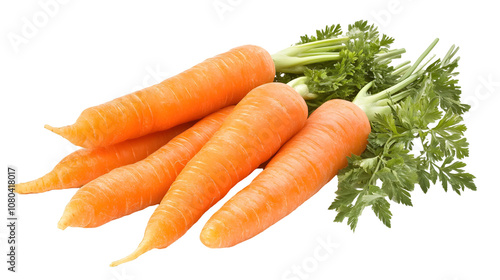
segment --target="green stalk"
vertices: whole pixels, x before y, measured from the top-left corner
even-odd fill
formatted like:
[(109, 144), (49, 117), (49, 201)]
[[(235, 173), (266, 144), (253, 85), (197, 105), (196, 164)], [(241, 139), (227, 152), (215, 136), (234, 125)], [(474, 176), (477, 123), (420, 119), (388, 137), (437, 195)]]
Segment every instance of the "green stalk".
[[(433, 60), (435, 56), (433, 56), (424, 63), (422, 62), (438, 42), (437, 38), (431, 44), (422, 54), (417, 60), (415, 64), (410, 66), (408, 61), (401, 63), (394, 68), (393, 75), (405, 74), (401, 77), (398, 83), (390, 87), (375, 94), (370, 94), (369, 91), (373, 85), (374, 81), (369, 82), (360, 90), (352, 102), (361, 108), (372, 122), (377, 114), (389, 114), (391, 111), (391, 105), (405, 98), (414, 92), (414, 89), (404, 89), (425, 73), (424, 67)], [(287, 84), (298, 91), (305, 100), (311, 100), (316, 98), (317, 94), (310, 92), (307, 85), (308, 81), (308, 77), (302, 76), (291, 81)], [(385, 63), (386, 60), (390, 61), (395, 57), (401, 56), (405, 49), (398, 49), (381, 54), (376, 58), (380, 58), (377, 63)], [(453, 46), (445, 57), (449, 61), (451, 54), (456, 53)]]
[[(450, 59), (455, 56), (459, 49), (459, 47), (455, 47), (453, 44), (447, 53), (444, 57), (441, 64), (441, 67), (445, 67), (444, 66), (449, 64), (450, 63)], [(458, 60), (459, 58), (460, 57), (455, 58)]]
[(287, 73), (302, 74), (305, 69), (305, 65), (329, 61), (339, 60), (341, 58), (338, 50), (344, 49), (345, 43), (351, 38), (347, 37), (339, 37), (330, 39), (320, 40), (303, 44), (291, 46), (272, 55), (275, 66), (277, 72)]
[(393, 86), (376, 94), (371, 95), (367, 93), (371, 87), (373, 82), (371, 82), (361, 89), (358, 94), (352, 102), (360, 107), (367, 115), (369, 120), (374, 120), (376, 114), (387, 114), (391, 112), (390, 104), (398, 101), (406, 97), (412, 93), (412, 91), (408, 90), (401, 92), (400, 91), (413, 82), (425, 72), (421, 71), (413, 74), (404, 80)]
[(401, 49), (396, 49), (383, 53), (378, 54), (375, 56), (377, 56), (374, 60), (374, 62), (379, 63), (384, 60), (389, 58), (390, 59), (396, 58), (397, 57), (406, 52), (407, 51), (403, 48)]
[(437, 37), (422, 54), (417, 60), (413, 66), (399, 79), (403, 80), (409, 77), (415, 70), (421, 62), (430, 52), (435, 46), (438, 42), (439, 40)]
[(400, 75), (405, 73), (405, 71), (409, 70), (411, 67), (411, 65), (407, 65), (402, 67), (398, 69), (397, 69), (394, 71), (393, 72), (394, 75)]
[[(318, 97), (318, 95), (314, 93), (310, 92), (308, 86), (307, 87), (308, 77), (302, 76), (290, 81), (288, 84), (292, 87), (306, 100), (312, 100)], [(382, 53), (377, 57), (382, 59), (377, 62), (379, 63), (390, 63), (393, 59), (401, 57), (402, 52), (403, 53), (407, 51), (403, 49), (397, 49)], [(403, 71), (411, 67), (408, 64), (411, 62), (407, 61), (395, 67), (402, 71)], [(323, 56), (311, 56), (307, 58), (309, 61), (314, 59), (317, 57), (317, 60), (322, 60)], [(300, 66), (296, 66), (295, 69), (299, 71), (296, 73), (302, 73), (301, 67), (306, 67), (303, 65)], [(318, 41), (311, 43), (316, 43), (320, 41)]]
[(309, 92), (309, 89), (307, 85), (308, 78), (304, 76), (297, 78), (289, 82), (288, 85), (294, 88), (304, 99), (305, 100), (311, 100), (316, 98), (317, 96), (316, 94)]
[(428, 64), (437, 56), (435, 55), (434, 55), (430, 58), (424, 63), (415, 69), (415, 72), (419, 72)]
[(318, 52), (324, 52), (340, 50), (344, 48), (344, 45), (333, 45), (335, 46), (320, 47), (305, 51), (302, 52), (305, 53), (309, 53), (317, 51)]
[[(421, 63), (435, 46), (439, 39), (435, 39), (429, 46), (420, 56), (414, 65), (407, 69), (408, 65), (404, 66), (397, 65), (400, 68), (392, 73), (403, 73), (401, 69), (405, 69), (404, 75), (401, 77), (399, 82), (391, 87), (375, 94), (367, 94), (374, 82), (369, 83), (362, 88), (352, 102), (360, 107), (366, 114), (370, 120), (373, 120), (377, 114), (389, 114), (391, 111), (391, 105), (403, 99), (412, 93), (414, 90), (409, 90), (401, 91), (425, 73), (424, 67), (434, 59), (435, 55), (428, 59), (425, 63), (421, 64)], [(449, 51), (449, 53), (453, 53), (453, 51)]]
[(410, 64), (412, 62), (408, 61), (404, 61), (406, 62), (403, 62), (394, 67), (393, 66), (394, 70), (397, 70), (406, 66)]

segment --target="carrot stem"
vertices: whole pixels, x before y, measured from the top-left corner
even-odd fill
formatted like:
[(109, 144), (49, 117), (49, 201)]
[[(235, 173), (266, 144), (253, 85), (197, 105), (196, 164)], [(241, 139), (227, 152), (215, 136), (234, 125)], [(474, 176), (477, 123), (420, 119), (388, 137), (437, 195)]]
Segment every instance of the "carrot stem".
[(351, 38), (347, 37), (339, 37), (330, 39), (320, 40), (303, 44), (294, 45), (278, 52), (273, 55), (272, 56), (275, 66), (277, 72), (302, 74), (306, 68), (305, 66), (311, 64), (329, 61), (339, 60), (341, 58), (338, 51), (345, 48), (345, 43)]
[[(450, 63), (450, 59), (455, 56), (456, 53), (458, 52), (459, 48), (454, 45), (452, 45), (447, 53), (444, 57), (441, 64), (441, 67), (443, 67), (448, 64)], [(456, 58), (459, 59), (459, 57)]]
[[(422, 62), (439, 41), (436, 38), (419, 57), (416, 62), (411, 67), (409, 61), (403, 62), (394, 68), (393, 75), (398, 75), (402, 74), (397, 83), (390, 87), (375, 94), (369, 92), (370, 88), (374, 85), (374, 81), (368, 83), (360, 90), (352, 102), (360, 107), (367, 115), (371, 122), (377, 114), (385, 114), (390, 113), (390, 104), (401, 100), (411, 94), (414, 90), (403, 90), (408, 86), (414, 82), (423, 75), (425, 66), (433, 60), (435, 56), (430, 57), (424, 64)], [(315, 92), (310, 92), (308, 86), (309, 78), (303, 76), (294, 79), (287, 84), (292, 87), (306, 100), (314, 99), (318, 96)], [(373, 61), (380, 64), (390, 62), (395, 58), (399, 58), (406, 49), (397, 49), (377, 54), (377, 58)], [(452, 54), (457, 53), (453, 45), (443, 60), (449, 60)]]
[(309, 100), (317, 98), (317, 94), (316, 94), (309, 92), (309, 89), (306, 84), (308, 78), (304, 76), (297, 78), (289, 82), (288, 85), (294, 88), (305, 100)]
[[(313, 100), (317, 98), (318, 94), (309, 91), (309, 89), (307, 85), (309, 81), (309, 78), (305, 76), (301, 76), (290, 81), (288, 84), (292, 87), (306, 100)], [(378, 54), (378, 57), (373, 62), (380, 64), (385, 64), (390, 63), (393, 59), (401, 57), (401, 54), (406, 52), (406, 50), (402, 48), (403, 49), (398, 49), (392, 50)], [(400, 74), (411, 67), (405, 66), (411, 62), (407, 61), (397, 66)], [(295, 66), (295, 70), (301, 69), (300, 73), (304, 72), (305, 66), (300, 64), (299, 66)], [(318, 55), (316, 62), (323, 62), (322, 57)], [(312, 62), (313, 57), (309, 58)], [(280, 72), (286, 72), (285, 70)], [(294, 71), (289, 73), (295, 73)]]
[[(385, 114), (390, 112), (389, 100), (393, 102), (392, 97), (393, 94), (400, 91), (420, 77), (423, 72), (419, 72), (412, 75), (406, 79), (395, 85), (376, 94), (372, 95), (368, 93), (369, 89), (373, 86), (373, 81), (369, 83), (364, 87), (360, 91), (352, 102), (360, 107), (367, 115), (370, 121), (374, 121), (376, 114)], [(409, 95), (410, 91), (406, 91), (403, 95), (398, 96), (398, 101), (405, 97)]]
[(439, 40), (440, 39), (436, 38), (421, 55), (417, 60), (415, 63), (400, 79), (403, 80), (407, 78), (416, 70), (418, 66), (425, 57), (429, 54), (431, 50), (435, 47)]
[(392, 68), (394, 68), (394, 70), (398, 70), (407, 66), (412, 62), (408, 60), (408, 61), (403, 62)]
[(407, 51), (403, 48), (399, 49), (396, 49), (388, 51), (384, 53), (381, 53), (377, 54), (375, 59), (373, 60), (377, 63), (380, 63), (386, 59), (389, 59), (389, 62), (391, 59), (398, 58), (399, 58), (401, 54), (405, 53)]
[(322, 52), (326, 52), (336, 50), (340, 50), (344, 48), (344, 45), (332, 45), (334, 46), (320, 47), (319, 47), (305, 51), (303, 51), (303, 53), (307, 53)]
[(399, 68), (394, 71), (393, 70), (393, 75), (403, 75), (405, 72), (406, 71), (410, 69), (411, 67), (411, 65), (407, 65), (403, 66)]

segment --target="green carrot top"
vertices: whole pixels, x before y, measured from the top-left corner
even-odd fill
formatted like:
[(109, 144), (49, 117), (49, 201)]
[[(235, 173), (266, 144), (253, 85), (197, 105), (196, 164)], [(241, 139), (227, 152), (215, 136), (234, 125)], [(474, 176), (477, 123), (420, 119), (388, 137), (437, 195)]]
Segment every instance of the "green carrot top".
[(326, 54), (317, 54), (325, 59), (311, 64), (292, 66), (301, 71), (281, 71), (277, 68), (276, 80), (287, 83), (298, 91), (306, 101), (311, 112), (328, 100), (336, 98), (350, 100), (364, 110), (370, 120), (372, 129), (365, 152), (360, 156), (350, 156), (348, 166), (339, 172), (339, 182), (336, 198), (329, 208), (338, 212), (335, 221), (342, 222), (345, 218), (353, 231), (364, 208), (370, 206), (380, 220), (389, 228), (392, 215), (389, 200), (411, 206), (411, 192), (417, 184), (424, 192), (439, 181), (445, 190), (451, 189), (459, 194), (466, 189), (475, 190), (474, 176), (466, 172), (463, 159), (468, 156), (468, 143), (464, 135), (466, 129), (462, 116), (471, 107), (460, 102), (461, 89), (455, 77), (459, 59), (454, 57), (459, 49), (453, 45), (442, 59), (426, 58), (439, 41), (435, 39), (412, 66), (409, 60), (392, 67), (391, 61), (402, 56), (404, 49), (389, 49), (394, 40), (385, 35), (380, 35), (376, 27), (364, 21), (359, 21), (350, 26), (344, 37), (338, 24), (317, 32), (317, 37), (302, 36), (300, 43), (290, 48), (297, 49), (305, 45), (308, 50), (314, 45), (319, 46), (317, 52), (328, 51), (325, 46), (329, 42), (336, 42), (332, 38), (341, 39), (342, 47), (329, 47), (338, 53), (327, 58)]

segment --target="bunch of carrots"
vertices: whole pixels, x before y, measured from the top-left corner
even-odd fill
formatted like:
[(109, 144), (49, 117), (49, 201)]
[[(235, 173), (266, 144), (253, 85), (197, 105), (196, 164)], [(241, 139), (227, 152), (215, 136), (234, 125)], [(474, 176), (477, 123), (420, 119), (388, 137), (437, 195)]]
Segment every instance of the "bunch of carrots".
[[(65, 157), (51, 172), (36, 180), (16, 185), (16, 192), (22, 194), (43, 192), (58, 189), (79, 188), (67, 205), (58, 224), (58, 228), (77, 227), (97, 227), (150, 206), (159, 204), (148, 222), (143, 239), (132, 254), (111, 264), (115, 266), (134, 259), (153, 248), (165, 248), (185, 234), (207, 210), (224, 197), (230, 189), (259, 167), (264, 169), (254, 180), (223, 205), (207, 222), (200, 235), (202, 243), (211, 248), (229, 247), (252, 238), (292, 212), (329, 182), (340, 171), (343, 176), (357, 168), (368, 170), (367, 164), (356, 164), (353, 159), (375, 157), (381, 160), (371, 165), (390, 168), (389, 162), (373, 148), (373, 143), (394, 145), (397, 140), (376, 138), (381, 120), (397, 117), (405, 102), (438, 98), (440, 88), (450, 94), (450, 79), (444, 88), (427, 85), (439, 82), (438, 74), (450, 68), (455, 47), (442, 60), (422, 62), (438, 41), (432, 44), (412, 66), (409, 61), (391, 67), (392, 59), (400, 58), (405, 49), (388, 49), (393, 39), (379, 33), (373, 25), (360, 21), (350, 26), (347, 33), (343, 34), (339, 25), (328, 26), (313, 36), (302, 36), (300, 42), (273, 55), (260, 47), (249, 45), (238, 47), (206, 60), (191, 68), (158, 84), (83, 111), (74, 124), (58, 128), (45, 126), (51, 131), (84, 148)], [(352, 210), (360, 203), (377, 209), (386, 205), (379, 198), (388, 198), (398, 202), (394, 194), (377, 185), (377, 180), (383, 183), (386, 178), (375, 172), (365, 191), (363, 184), (355, 185), (361, 193), (352, 193), (350, 203), (343, 205), (337, 200), (332, 205), (344, 217), (353, 218)], [(378, 196), (371, 204), (363, 197), (371, 192)], [(469, 188), (473, 189), (472, 176), (459, 169), (460, 176), (470, 178)], [(403, 131), (395, 126), (393, 136)], [(344, 197), (346, 189), (339, 190), (339, 197)], [(446, 117), (434, 115), (434, 122)], [(429, 172), (428, 181), (436, 182)]]

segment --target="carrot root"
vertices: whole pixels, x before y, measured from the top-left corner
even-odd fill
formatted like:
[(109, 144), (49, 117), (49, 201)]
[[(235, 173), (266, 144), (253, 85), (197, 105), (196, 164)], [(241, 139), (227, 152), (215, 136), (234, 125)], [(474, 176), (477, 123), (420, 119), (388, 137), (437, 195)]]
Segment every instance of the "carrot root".
[(275, 74), (274, 63), (270, 54), (261, 47), (248, 45), (234, 48), (229, 51), (206, 60), (179, 74), (169, 78), (160, 83), (115, 99), (105, 103), (85, 109), (76, 120), (74, 124), (57, 129), (49, 126), (47, 128), (62, 136), (74, 144), (86, 148), (104, 147), (152, 133), (156, 131), (161, 131), (186, 122), (196, 120), (225, 107), (236, 104), (252, 89), (260, 85), (273, 81)]
[(113, 262), (109, 265), (112, 267), (115, 267), (121, 264), (134, 260), (146, 252), (154, 248), (147, 241), (143, 240), (136, 249), (136, 250), (127, 256), (123, 258)]
[[(199, 219), (203, 214), (228, 193), (230, 189), (278, 151), (281, 146), (305, 125), (307, 117), (307, 106), (304, 100), (294, 89), (282, 83), (268, 83), (252, 89), (237, 105), (218, 130), (193, 158), (189, 161), (176, 178), (151, 217), (147, 225), (143, 239), (150, 248), (166, 248), (186, 233)], [(112, 264), (117, 265), (133, 259), (144, 252), (144, 245), (139, 245), (139, 249), (127, 257)]]
[(211, 248), (221, 248), (222, 246), (222, 239), (219, 235), (217, 229), (216, 229), (212, 227), (205, 226), (200, 234), (200, 239), (201, 241), (206, 247)]
[(74, 216), (75, 218), (75, 212), (73, 211), (65, 211), (58, 223), (57, 226), (59, 229), (64, 230), (68, 227), (71, 226), (73, 226)]
[(189, 161), (219, 129), (227, 116), (233, 109), (232, 105), (207, 116), (186, 130), (176, 136), (167, 143), (143, 160), (116, 168), (107, 173), (102, 175), (87, 183), (77, 191), (68, 203), (59, 222), (58, 227), (63, 229), (69, 226), (76, 227), (93, 228), (159, 203), (177, 176)]
[(203, 244), (211, 248), (231, 247), (257, 235), (289, 214), (316, 193), (336, 175), (339, 170), (347, 166), (348, 162), (347, 158), (353, 154), (359, 155), (366, 149), (367, 141), (370, 131), (370, 125), (368, 117), (357, 105), (345, 100), (331, 100), (326, 102), (314, 111), (308, 119), (304, 128), (290, 140), (279, 150), (261, 173), (248, 185), (226, 202), (207, 222), (202, 230), (200, 237)]
[(47, 124), (46, 125), (45, 123), (44, 128), (47, 129), (52, 132), (59, 135), (64, 137), (62, 132), (62, 128), (54, 127), (51, 126)]
[(20, 183), (16, 184), (15, 189), (14, 191), (19, 194), (24, 194), (39, 193), (51, 189), (51, 182), (55, 179), (56, 175), (55, 173), (49, 172), (40, 178), (35, 180), (29, 181), (24, 183)]
[(73, 126), (54, 127), (47, 124), (46, 125), (45, 123), (44, 128), (60, 136), (69, 140), (74, 145), (86, 148), (93, 148), (90, 146), (85, 144), (81, 144), (82, 140), (82, 136), (74, 133), (76, 128)]
[(68, 219), (70, 219), (66, 216), (62, 216), (57, 225), (58, 228), (62, 230), (64, 230), (69, 226), (68, 223)]
[[(194, 122), (186, 123), (167, 130), (158, 132), (105, 147), (92, 149), (79, 149), (63, 158), (52, 170), (41, 177), (32, 181), (16, 184), (15, 191), (20, 194), (39, 193), (55, 190), (74, 188), (79, 188), (93, 180), (117, 168), (134, 163), (143, 159), (160, 148), (181, 133), (192, 126)], [(60, 132), (59, 130), (71, 130), (71, 128), (64, 127), (60, 128), (56, 128), (46, 125), (45, 127), (50, 130)]]

